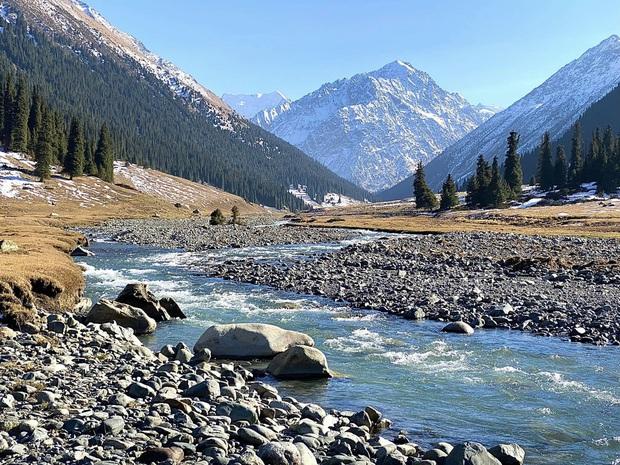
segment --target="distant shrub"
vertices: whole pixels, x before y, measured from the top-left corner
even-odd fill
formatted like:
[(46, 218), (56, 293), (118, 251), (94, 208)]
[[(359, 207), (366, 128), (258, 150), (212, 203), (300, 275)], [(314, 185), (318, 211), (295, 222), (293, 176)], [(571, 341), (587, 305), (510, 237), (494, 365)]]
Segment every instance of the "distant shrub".
[(226, 221), (226, 219), (221, 210), (218, 208), (211, 213), (210, 218), (210, 224), (213, 225), (223, 225)]

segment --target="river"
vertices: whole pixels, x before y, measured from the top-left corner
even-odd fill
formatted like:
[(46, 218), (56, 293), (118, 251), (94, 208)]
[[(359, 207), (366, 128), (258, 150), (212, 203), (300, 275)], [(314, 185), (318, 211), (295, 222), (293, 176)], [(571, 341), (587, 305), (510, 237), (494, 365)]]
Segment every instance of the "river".
[(327, 357), (331, 368), (339, 375), (330, 381), (274, 382), (282, 392), (298, 399), (341, 410), (358, 410), (367, 405), (374, 405), (393, 421), (393, 429), (406, 431), (411, 440), (425, 445), (442, 440), (453, 442), (475, 440), (491, 446), (501, 442), (517, 442), (527, 450), (526, 463), (534, 465), (620, 464), (620, 348), (588, 346), (514, 331), (480, 330), (470, 337), (440, 333), (441, 323), (409, 321), (377, 312), (354, 309), (325, 299), (282, 292), (268, 288), (209, 278), (199, 273), (191, 264), (201, 260), (217, 261), (248, 256), (264, 259), (297, 257), (334, 250), (343, 244), (300, 245), (190, 253), (108, 242), (94, 242), (91, 249), (97, 256), (81, 258), (87, 280), (87, 294), (93, 301), (105, 296), (114, 298), (128, 282), (148, 282), (156, 295), (173, 297), (188, 315), (188, 320), (160, 323), (155, 334), (144, 339), (144, 343), (156, 351), (167, 343), (185, 342), (191, 347), (206, 328), (214, 323), (247, 322), (269, 323), (310, 334)]

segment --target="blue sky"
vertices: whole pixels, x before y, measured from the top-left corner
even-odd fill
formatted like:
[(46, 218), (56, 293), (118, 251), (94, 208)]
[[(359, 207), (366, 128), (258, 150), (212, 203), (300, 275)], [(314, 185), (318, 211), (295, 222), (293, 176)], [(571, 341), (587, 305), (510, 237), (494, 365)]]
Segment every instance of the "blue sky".
[(359, 0), (263, 0), (259, 1), (163, 0), (86, 0), (116, 26), (140, 39), (149, 49), (174, 62), (216, 93), (249, 93), (279, 90), (296, 99), (317, 88), (323, 83), (378, 68), (394, 59), (401, 59), (427, 72), (445, 89), (459, 92), (473, 103), (482, 103), (506, 107), (543, 81), (559, 68), (612, 34), (620, 34), (620, 1), (616, 0), (469, 0), (400, 0), (365, 1)]

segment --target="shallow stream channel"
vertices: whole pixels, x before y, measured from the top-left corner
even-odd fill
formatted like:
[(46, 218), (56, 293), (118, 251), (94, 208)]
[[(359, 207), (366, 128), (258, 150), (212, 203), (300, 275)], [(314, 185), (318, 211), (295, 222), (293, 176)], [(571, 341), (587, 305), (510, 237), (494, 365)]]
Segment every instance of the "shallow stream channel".
[[(78, 259), (85, 269), (88, 296), (95, 301), (102, 297), (114, 298), (129, 282), (147, 282), (158, 297), (168, 296), (175, 299), (188, 316), (186, 320), (160, 323), (155, 334), (142, 340), (153, 350), (182, 341), (191, 347), (206, 328), (215, 323), (250, 322), (268, 323), (310, 334), (327, 357), (331, 369), (339, 375), (328, 381), (281, 382), (271, 380), (283, 394), (338, 410), (357, 410), (372, 404), (392, 420), (394, 431), (384, 433), (389, 438), (403, 429), (414, 443), (429, 444), (442, 440), (453, 443), (474, 440), (490, 446), (503, 442), (516, 442), (527, 450), (526, 463), (534, 465), (552, 465), (620, 464), (620, 348), (582, 345), (554, 338), (539, 337), (515, 331), (480, 330), (470, 337), (440, 333), (442, 323), (410, 321), (373, 311), (361, 310), (316, 297), (287, 293), (264, 287), (210, 278), (200, 273), (192, 264), (206, 260), (214, 262), (249, 257), (267, 260), (300, 257), (336, 250), (347, 243), (281, 246), (192, 253), (95, 240), (90, 248), (97, 255)], [(373, 240), (373, 234), (367, 233), (360, 240)]]

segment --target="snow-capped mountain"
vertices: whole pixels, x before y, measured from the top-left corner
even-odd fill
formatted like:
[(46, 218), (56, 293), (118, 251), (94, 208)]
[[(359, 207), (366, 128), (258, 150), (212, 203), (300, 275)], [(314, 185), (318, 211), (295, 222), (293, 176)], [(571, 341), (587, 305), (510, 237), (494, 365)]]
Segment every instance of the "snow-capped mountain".
[(222, 100), (241, 116), (262, 126), (267, 122), (269, 122), (279, 114), (290, 109), (290, 99), (278, 90), (270, 93), (244, 94), (222, 94)]
[(163, 82), (180, 98), (190, 105), (207, 113), (215, 118), (215, 123), (223, 128), (232, 129), (230, 118), (231, 109), (219, 97), (199, 83), (190, 75), (168, 61), (147, 50), (143, 44), (132, 36), (117, 29), (95, 10), (80, 0), (5, 0), (0, 2), (0, 13), (6, 18), (12, 14), (11, 6), (15, 6), (21, 12), (47, 30), (60, 35), (87, 48), (96, 57), (103, 57), (103, 49), (125, 60), (130, 60), (140, 66), (143, 72), (150, 73)]
[(263, 126), (278, 136), (297, 146), (338, 174), (373, 192), (389, 187), (410, 175), (419, 161), (428, 162), (445, 148), (479, 125), (491, 115), (492, 110), (473, 106), (457, 93), (447, 92), (437, 85), (429, 75), (402, 61), (395, 61), (378, 70), (325, 84), (317, 90), (292, 103), (289, 110), (276, 116), (271, 122)]
[(426, 170), (427, 180), (437, 188), (449, 173), (457, 180), (463, 181), (473, 172), (478, 155), (482, 154), (486, 157), (503, 156), (507, 137), (510, 131), (515, 130), (520, 134), (520, 151), (523, 153), (536, 147), (545, 131), (549, 132), (552, 139), (558, 138), (593, 104), (613, 90), (620, 82), (620, 37), (613, 35), (563, 67), (538, 87), (506, 109), (498, 113), (476, 129), (448, 148), (438, 157), (429, 163)]

